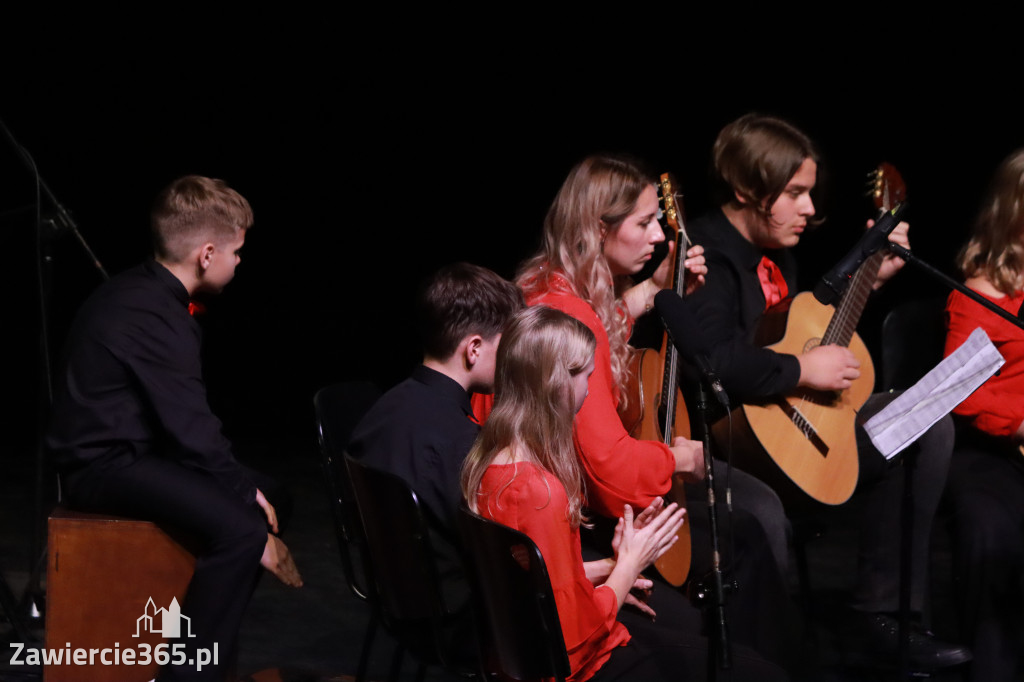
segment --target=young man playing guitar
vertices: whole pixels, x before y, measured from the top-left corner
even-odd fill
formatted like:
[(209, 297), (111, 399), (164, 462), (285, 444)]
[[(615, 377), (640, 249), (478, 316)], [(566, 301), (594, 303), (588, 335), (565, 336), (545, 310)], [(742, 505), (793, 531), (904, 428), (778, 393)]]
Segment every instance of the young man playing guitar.
[[(795, 356), (756, 346), (753, 337), (764, 312), (795, 291), (796, 263), (789, 249), (797, 244), (816, 213), (810, 194), (817, 181), (818, 152), (807, 136), (783, 120), (749, 113), (723, 128), (714, 145), (714, 175), (721, 192), (719, 208), (689, 224), (691, 235), (704, 246), (709, 269), (708, 284), (689, 299), (704, 332), (714, 368), (734, 402), (768, 402), (800, 387), (826, 392), (845, 391), (861, 376), (861, 363), (850, 349), (837, 345), (818, 345)], [(894, 616), (899, 606), (900, 508), (903, 467), (889, 468), (885, 460), (871, 445), (861, 428), (856, 428), (860, 474), (858, 489), (864, 497), (857, 584), (853, 597), (854, 623), (873, 651), (895, 654), (898, 632)], [(947, 419), (934, 426), (920, 441), (921, 455), (914, 471), (915, 506), (911, 608), (917, 615), (923, 611), (927, 584), (928, 546), (931, 524), (948, 472), (952, 435)], [(970, 657), (965, 649), (941, 644), (924, 631), (915, 631), (910, 639), (912, 667), (932, 669), (957, 664)], [(902, 261), (885, 256), (872, 287), (877, 289), (903, 266)], [(902, 223), (889, 238), (907, 247), (907, 225)], [(744, 498), (737, 492), (737, 505), (745, 506)], [(765, 528), (778, 526), (769, 519)]]

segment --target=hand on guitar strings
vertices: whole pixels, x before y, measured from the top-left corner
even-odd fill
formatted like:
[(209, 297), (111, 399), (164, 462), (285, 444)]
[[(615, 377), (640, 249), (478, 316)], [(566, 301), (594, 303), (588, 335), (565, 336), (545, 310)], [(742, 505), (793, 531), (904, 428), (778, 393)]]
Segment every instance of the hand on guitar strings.
[(705, 260), (703, 246), (699, 245), (695, 245), (686, 251), (686, 258), (683, 264), (685, 270), (684, 281), (685, 285), (683, 294), (688, 295), (697, 290), (705, 284), (708, 270)]
[[(704, 285), (708, 270), (705, 260), (703, 246), (695, 245), (687, 250), (682, 265), (685, 281), (685, 293), (689, 294)], [(674, 240), (668, 240), (668, 253), (650, 278), (655, 287), (655, 292), (672, 286), (675, 249), (677, 245)]]
[(818, 346), (797, 356), (800, 366), (800, 377), (798, 385), (802, 387), (825, 391), (845, 390), (851, 386), (852, 381), (860, 377), (860, 364), (851, 350), (847, 347), (835, 345)]
[(681, 473), (689, 482), (695, 482), (703, 480), (705, 474), (704, 469), (704, 461), (703, 444), (699, 441), (690, 440), (682, 437), (675, 437), (670, 447), (675, 457), (675, 473)]
[[(888, 251), (882, 261), (872, 289), (877, 290), (902, 269), (905, 264), (905, 260)], [(909, 250), (910, 246), (909, 237), (909, 224), (905, 222), (900, 222), (889, 235), (889, 240)], [(866, 229), (870, 229), (874, 224), (874, 220), (868, 220)]]

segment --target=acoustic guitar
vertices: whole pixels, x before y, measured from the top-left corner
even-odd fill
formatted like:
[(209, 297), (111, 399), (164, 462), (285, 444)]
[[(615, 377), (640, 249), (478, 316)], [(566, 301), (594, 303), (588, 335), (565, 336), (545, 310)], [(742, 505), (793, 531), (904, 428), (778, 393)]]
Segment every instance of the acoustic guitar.
[[(627, 386), (626, 393), (630, 398), (620, 416), (627, 431), (635, 438), (645, 440), (656, 440), (670, 445), (675, 437), (690, 437), (689, 417), (679, 387), (680, 357), (665, 333), (659, 352), (652, 349), (637, 350), (633, 356), (629, 375), (634, 385)], [(659, 190), (664, 226), (675, 243), (674, 262), (668, 286), (682, 296), (686, 284), (682, 266), (690, 242), (682, 225), (682, 208), (677, 198), (675, 180), (668, 173), (660, 175)], [(677, 542), (654, 564), (662, 577), (673, 586), (680, 586), (685, 582), (691, 563), (691, 542), (689, 524), (685, 522), (677, 534)], [(686, 503), (681, 474), (674, 474), (672, 486), (665, 499), (685, 507)]]
[[(789, 498), (794, 487), (821, 503), (837, 505), (849, 499), (858, 483), (859, 467), (855, 430), (857, 413), (874, 389), (874, 370), (870, 354), (855, 330), (886, 251), (881, 250), (866, 260), (857, 271), (837, 307), (821, 304), (807, 291), (767, 312), (758, 331), (758, 345), (776, 341), (767, 347), (779, 353), (799, 355), (819, 345), (833, 344), (848, 347), (860, 363), (860, 376), (848, 389), (841, 391), (821, 391), (799, 388), (791, 393), (740, 407), (734, 413), (733, 431), (737, 439), (734, 463), (770, 484), (784, 497)], [(870, 193), (880, 211), (888, 211), (906, 198), (905, 184), (896, 169), (888, 164), (881, 164), (873, 174)], [(727, 425), (724, 419), (714, 426), (720, 443)]]

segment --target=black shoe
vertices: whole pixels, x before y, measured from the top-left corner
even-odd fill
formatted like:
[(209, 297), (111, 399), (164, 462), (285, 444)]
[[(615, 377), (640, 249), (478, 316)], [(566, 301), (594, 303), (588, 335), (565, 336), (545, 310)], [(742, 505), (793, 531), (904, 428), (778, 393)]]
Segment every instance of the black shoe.
[[(885, 613), (862, 613), (855, 618), (853, 634), (862, 642), (864, 649), (860, 656), (866, 664), (869, 660), (887, 667), (897, 663), (899, 643), (899, 625), (897, 619)], [(932, 671), (961, 664), (971, 660), (973, 656), (967, 647), (940, 641), (931, 632), (911, 623), (908, 641), (910, 667), (916, 671)]]

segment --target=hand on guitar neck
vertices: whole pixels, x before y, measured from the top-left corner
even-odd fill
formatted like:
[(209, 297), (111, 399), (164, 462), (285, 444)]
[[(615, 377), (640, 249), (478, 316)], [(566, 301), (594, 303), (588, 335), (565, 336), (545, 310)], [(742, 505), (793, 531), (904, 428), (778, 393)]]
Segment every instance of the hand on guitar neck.
[[(673, 257), (676, 241), (669, 240), (669, 252), (651, 277), (632, 287), (623, 294), (622, 299), (632, 317), (637, 318), (652, 308), (655, 295), (663, 289), (674, 287), (675, 277), (671, 266), (676, 261)], [(681, 262), (685, 293), (689, 294), (704, 285), (708, 271), (702, 246), (697, 245), (689, 248), (686, 252), (686, 258)]]
[[(877, 290), (896, 274), (905, 265), (905, 261), (892, 253), (886, 253), (879, 267), (878, 273), (873, 284), (873, 290)], [(909, 237), (909, 224), (905, 222), (900, 222), (889, 235), (889, 240), (909, 250), (910, 246)], [(874, 220), (868, 220), (867, 229), (871, 228), (874, 224)]]
[(703, 444), (699, 441), (690, 440), (683, 437), (675, 437), (672, 442), (671, 449), (675, 458), (676, 465), (674, 471), (683, 475), (686, 480), (692, 482), (703, 480), (705, 475), (704, 466)]
[(853, 381), (860, 377), (860, 363), (852, 351), (847, 347), (835, 345), (816, 346), (816, 347), (797, 356), (800, 366), (800, 378), (797, 386), (826, 391), (844, 390), (851, 387)]
[(683, 267), (685, 271), (684, 278), (684, 294), (689, 295), (701, 287), (706, 283), (706, 277), (708, 270), (705, 260), (703, 246), (699, 245), (695, 245), (686, 250), (686, 258), (683, 263)]
[[(830, 345), (816, 347), (797, 356), (801, 371), (798, 386), (820, 390), (833, 391), (844, 390), (851, 387), (853, 381), (860, 377), (860, 364), (853, 353), (846, 347)], [(877, 275), (871, 287), (876, 290), (895, 275), (906, 263), (894, 254), (886, 254), (880, 263)], [(909, 249), (909, 224), (901, 221), (889, 236), (889, 240)], [(870, 229), (875, 224), (875, 220), (867, 220), (866, 229)]]

